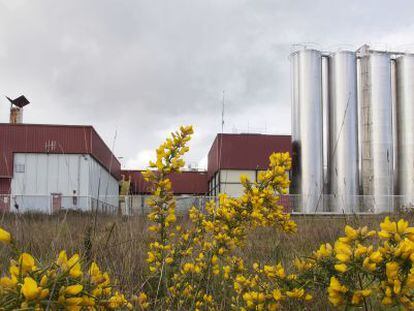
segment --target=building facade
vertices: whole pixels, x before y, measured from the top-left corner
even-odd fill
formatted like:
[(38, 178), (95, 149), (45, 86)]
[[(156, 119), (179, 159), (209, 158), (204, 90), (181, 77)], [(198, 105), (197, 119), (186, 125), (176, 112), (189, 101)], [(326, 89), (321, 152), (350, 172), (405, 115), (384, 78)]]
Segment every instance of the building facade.
[[(208, 192), (208, 176), (207, 171), (201, 171), (196, 170), (192, 171), (183, 171), (179, 173), (174, 173), (170, 174), (169, 178), (172, 184), (172, 190), (175, 195), (206, 195)], [(130, 195), (147, 195), (152, 193), (151, 185), (146, 182), (142, 174), (144, 170), (122, 170), (121, 174), (124, 180), (129, 180), (129, 191), (128, 191)]]
[[(172, 189), (175, 195), (180, 196), (216, 196), (220, 193), (225, 193), (236, 198), (242, 194), (242, 186), (240, 182), (240, 176), (245, 175), (252, 181), (256, 181), (260, 171), (266, 170), (269, 164), (269, 156), (275, 152), (287, 152), (291, 153), (291, 135), (243, 134), (218, 134), (213, 143), (208, 154), (208, 167), (207, 171), (186, 171), (179, 173), (174, 173), (169, 176), (172, 183)], [(149, 195), (152, 191), (149, 184), (144, 180), (141, 170), (124, 170), (121, 172), (124, 180), (128, 181), (130, 195)]]
[(96, 208), (105, 210), (118, 208), (120, 169), (120, 163), (94, 129), (90, 126), (35, 125), (31, 124), (0, 124), (0, 209), (19, 212), (34, 211), (51, 213), (63, 209), (90, 210)]
[(243, 190), (240, 180), (240, 175), (245, 175), (252, 181), (256, 181), (259, 172), (267, 169), (269, 162), (269, 156), (275, 152), (287, 152), (291, 153), (291, 135), (285, 135), (247, 134), (218, 134), (215, 139), (211, 148), (208, 154), (208, 192), (210, 196), (215, 196), (221, 193), (225, 193), (230, 196), (237, 197), (241, 195)]
[[(187, 210), (193, 206), (203, 207), (208, 199), (208, 175), (206, 171), (192, 171), (185, 171), (178, 173), (174, 173), (170, 174), (169, 179), (171, 180), (172, 190), (176, 199), (176, 209), (178, 212)], [(151, 185), (146, 182), (142, 174), (143, 170), (124, 170), (121, 172), (122, 178), (122, 185), (127, 185), (127, 187), (123, 187), (123, 197), (121, 197), (121, 208), (124, 214), (131, 215), (131, 214), (144, 213), (150, 209), (146, 204), (146, 200), (152, 193)]]
[[(118, 209), (119, 205), (127, 215), (147, 208), (145, 201), (152, 192), (151, 186), (144, 180), (141, 170), (121, 170), (120, 164), (111, 151), (91, 126), (42, 125), (26, 124), (0, 124), (0, 209), (6, 211), (22, 212), (31, 211), (50, 213), (66, 209), (87, 211), (95, 209)], [(253, 134), (217, 134), (208, 155), (208, 171), (191, 170), (171, 174), (172, 189), (177, 199), (177, 210), (186, 210), (193, 205), (203, 207), (206, 201), (222, 192), (235, 197), (242, 195), (242, 187), (240, 183), (240, 175), (247, 175), (252, 181), (256, 180), (259, 172), (266, 169), (269, 163), (269, 156), (274, 152), (291, 152), (290, 136)], [(121, 179), (122, 195), (119, 191)]]

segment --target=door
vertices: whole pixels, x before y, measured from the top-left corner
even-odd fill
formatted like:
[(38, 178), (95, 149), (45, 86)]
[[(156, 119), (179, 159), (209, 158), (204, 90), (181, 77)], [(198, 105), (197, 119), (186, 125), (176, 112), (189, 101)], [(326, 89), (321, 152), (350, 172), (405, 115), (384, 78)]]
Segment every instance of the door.
[(0, 213), (3, 212), (9, 212), (10, 208), (10, 195), (6, 194), (0, 194)]
[(52, 198), (52, 213), (55, 213), (61, 210), (62, 204), (62, 194), (60, 193), (53, 193), (51, 194)]

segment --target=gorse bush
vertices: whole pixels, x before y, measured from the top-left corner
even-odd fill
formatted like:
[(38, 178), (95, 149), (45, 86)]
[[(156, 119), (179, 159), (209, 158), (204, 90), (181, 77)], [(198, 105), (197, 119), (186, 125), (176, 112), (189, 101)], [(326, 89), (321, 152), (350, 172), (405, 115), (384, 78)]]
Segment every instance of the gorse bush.
[(68, 258), (65, 251), (60, 252), (55, 262), (45, 265), (36, 261), (29, 253), (20, 253), (14, 246), (14, 241), (8, 232), (0, 228), (0, 241), (15, 249), (16, 259), (11, 259), (7, 274), (0, 278), (0, 310), (74, 310), (88, 309), (95, 310), (132, 309), (132, 304), (128, 302), (122, 294), (114, 290), (108, 273), (102, 272), (96, 263), (92, 262), (87, 270), (83, 270), (80, 257), (77, 253)]
[(155, 160), (144, 174), (145, 179), (151, 184), (153, 194), (147, 203), (152, 207), (149, 215), (151, 240), (148, 246), (146, 271), (141, 271), (146, 277), (137, 294), (127, 297), (118, 291), (116, 282), (112, 281), (109, 274), (100, 270), (96, 262), (88, 263), (78, 254), (68, 256), (63, 250), (52, 263), (39, 262), (29, 254), (20, 252), (8, 232), (0, 228), (0, 241), (15, 252), (15, 258), (11, 259), (9, 269), (0, 280), (0, 310), (114, 310), (130, 309), (145, 310), (247, 310), (312, 309), (312, 301), (324, 299), (330, 308), (375, 310), (391, 308), (400, 309), (414, 309), (414, 230), (405, 220), (393, 221), (388, 217), (381, 223), (379, 231), (345, 226), (345, 234), (332, 244), (326, 243), (307, 257), (297, 258), (285, 267), (279, 262), (259, 262), (246, 264), (244, 253), (249, 234), (258, 228), (271, 227), (276, 231), (292, 234), (296, 232), (296, 225), (279, 203), (279, 196), (285, 194), (289, 185), (288, 172), (292, 166), (289, 154), (279, 153), (270, 156), (268, 169), (258, 175), (257, 181), (252, 181), (242, 175), (243, 194), (238, 198), (232, 198), (222, 194), (215, 200), (209, 201), (202, 210), (191, 208), (183, 221), (177, 221), (176, 208), (169, 174), (180, 171), (184, 164), (182, 157), (188, 150), (188, 143), (193, 133), (192, 127), (181, 127), (157, 149)]
[[(387, 217), (380, 225), (381, 231), (369, 231), (367, 227), (356, 229), (349, 226), (345, 226), (345, 236), (338, 238), (333, 247), (329, 244), (322, 245), (311, 257), (303, 261), (297, 260), (296, 265), (302, 273), (301, 278), (305, 281), (314, 281), (307, 284), (311, 288), (321, 288), (326, 289), (330, 303), (334, 306), (359, 307), (366, 309), (373, 309), (380, 304), (391, 307), (401, 307), (407, 309), (414, 309), (414, 228), (409, 226), (408, 222), (402, 219), (397, 222), (392, 221)], [(378, 238), (373, 241), (374, 236)]]
[[(258, 182), (252, 182), (243, 176), (244, 194), (239, 198), (231, 198), (221, 194), (216, 201), (210, 201), (206, 206), (204, 212), (192, 207), (189, 212), (190, 224), (188, 228), (173, 225), (176, 221), (175, 210), (175, 203), (168, 174), (172, 172), (178, 172), (184, 164), (180, 157), (189, 149), (186, 145), (193, 131), (191, 127), (183, 127), (157, 149), (157, 159), (144, 174), (146, 180), (152, 184), (154, 195), (148, 202), (153, 209), (148, 218), (154, 223), (149, 229), (154, 232), (154, 241), (149, 245), (148, 260), (150, 274), (145, 293), (140, 296), (149, 298), (141, 305), (152, 309), (169, 307), (176, 310), (195, 309), (242, 308), (251, 306), (257, 297), (264, 294), (260, 291), (257, 296), (254, 288), (260, 286), (247, 272), (242, 258), (236, 254), (243, 247), (248, 232), (256, 227), (275, 226), (286, 232), (295, 232), (296, 226), (288, 214), (283, 213), (283, 207), (277, 204), (279, 198), (274, 194), (285, 193), (289, 185), (288, 172), (291, 165), (289, 154), (273, 154), (270, 158), (269, 169), (259, 175)], [(264, 276), (280, 276), (284, 273), (279, 264), (275, 266), (264, 266)], [(285, 280), (287, 290), (298, 290), (291, 281)], [(251, 299), (243, 299), (250, 295)]]

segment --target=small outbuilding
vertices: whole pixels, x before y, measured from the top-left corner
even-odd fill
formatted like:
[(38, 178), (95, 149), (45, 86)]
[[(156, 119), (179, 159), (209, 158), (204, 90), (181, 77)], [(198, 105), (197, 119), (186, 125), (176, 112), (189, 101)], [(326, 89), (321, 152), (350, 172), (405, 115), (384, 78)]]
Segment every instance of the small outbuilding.
[(0, 124), (0, 210), (20, 212), (33, 211), (50, 213), (64, 209), (73, 209), (85, 211), (94, 209), (109, 210), (118, 208), (119, 183), (121, 170), (120, 163), (92, 126), (28, 124)]

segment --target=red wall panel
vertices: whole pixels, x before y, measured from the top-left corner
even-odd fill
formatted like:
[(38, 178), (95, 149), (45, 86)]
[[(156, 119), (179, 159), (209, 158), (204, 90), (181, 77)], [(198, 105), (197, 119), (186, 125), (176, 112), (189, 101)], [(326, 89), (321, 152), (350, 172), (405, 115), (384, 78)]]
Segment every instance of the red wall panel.
[[(176, 194), (205, 195), (208, 191), (208, 177), (207, 172), (201, 171), (188, 171), (190, 172), (172, 173), (169, 177), (172, 184), (172, 189), (175, 195)], [(131, 181), (131, 194), (147, 194), (151, 192), (150, 186), (144, 179), (142, 175), (142, 171), (136, 170), (124, 170), (120, 173), (127, 179), (129, 178)]]
[(95, 130), (91, 127), (91, 133), (92, 137), (91, 142), (91, 152), (94, 157), (113, 175), (120, 181), (121, 175), (121, 167), (120, 163), (117, 158), (113, 155), (111, 151), (102, 139)]
[(0, 178), (0, 213), (2, 212), (9, 211), (10, 207), (10, 197), (9, 195), (10, 191), (11, 179), (7, 178)]
[(0, 197), (3, 194), (8, 194), (10, 193), (11, 179), (9, 178), (0, 178)]

